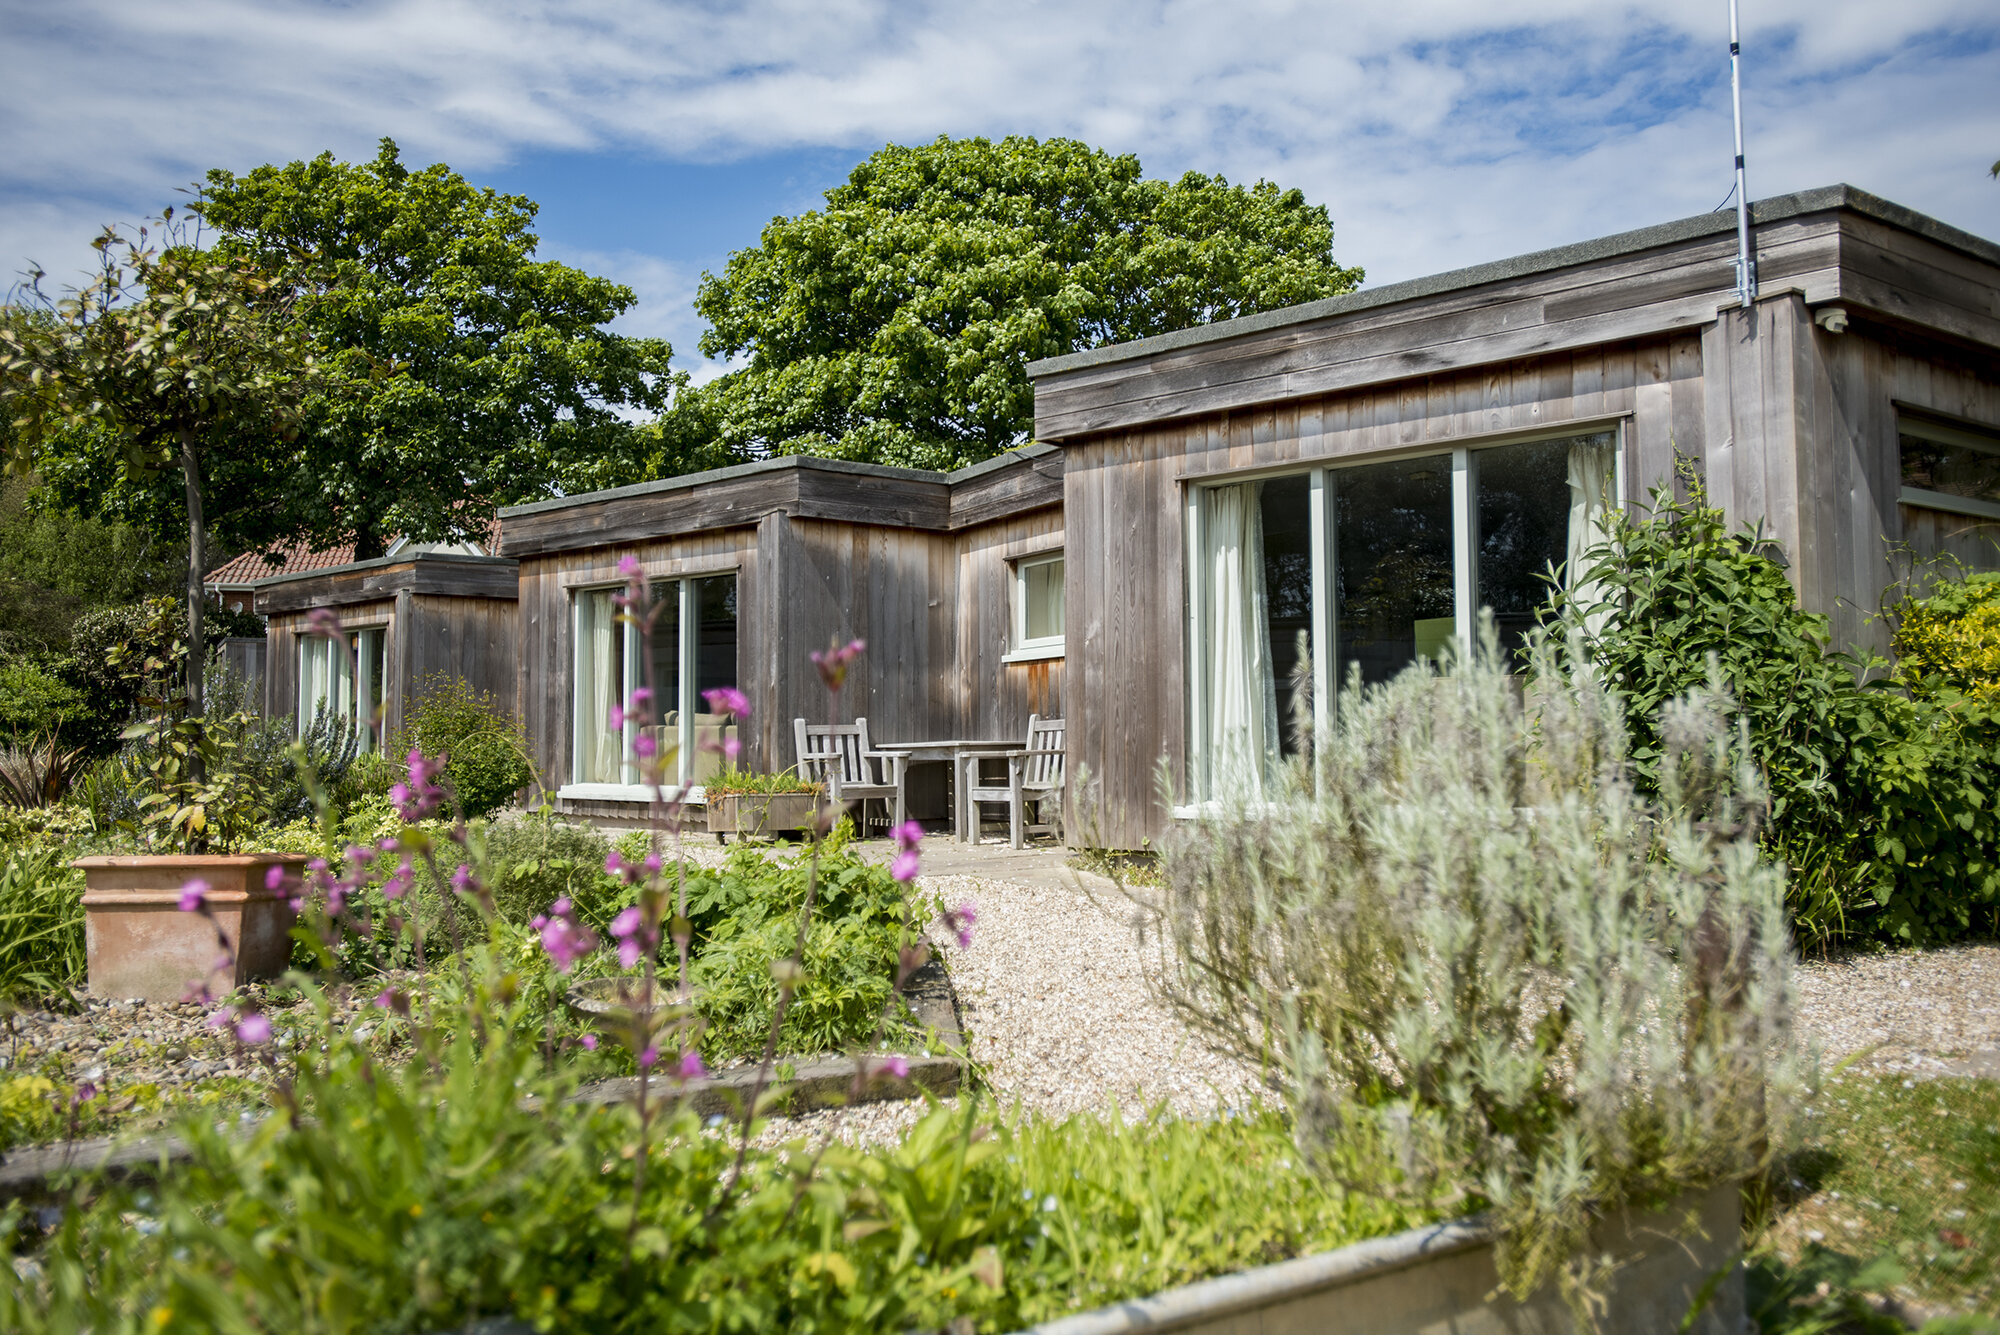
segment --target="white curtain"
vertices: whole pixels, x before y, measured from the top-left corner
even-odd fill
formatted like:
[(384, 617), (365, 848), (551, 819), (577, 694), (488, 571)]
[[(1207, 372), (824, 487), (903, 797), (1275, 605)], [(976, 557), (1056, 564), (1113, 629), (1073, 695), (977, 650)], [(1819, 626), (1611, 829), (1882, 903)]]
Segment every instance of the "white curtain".
[(576, 686), (580, 703), (577, 722), (577, 777), (581, 782), (616, 783), (622, 781), (622, 731), (610, 728), (610, 710), (620, 706), (618, 625), (611, 590), (589, 592), (579, 596)]
[(1240, 795), (1254, 798), (1262, 795), (1267, 767), (1278, 740), (1275, 682), (1269, 648), (1269, 626), (1258, 483), (1208, 489), (1203, 520), (1202, 576), (1205, 582), (1207, 707), (1205, 725), (1209, 796)]
[(299, 703), (296, 727), (301, 735), (310, 725), (329, 695), (330, 642), (317, 636), (300, 640), (299, 659)]
[[(1567, 477), (1570, 495), (1566, 553), (1569, 593), (1578, 606), (1589, 606), (1605, 596), (1604, 586), (1596, 579), (1585, 554), (1606, 540), (1615, 474), (1615, 449), (1596, 438), (1581, 438), (1571, 444), (1568, 454)], [(1585, 618), (1586, 631), (1594, 637), (1603, 631), (1608, 614), (1598, 610)]]

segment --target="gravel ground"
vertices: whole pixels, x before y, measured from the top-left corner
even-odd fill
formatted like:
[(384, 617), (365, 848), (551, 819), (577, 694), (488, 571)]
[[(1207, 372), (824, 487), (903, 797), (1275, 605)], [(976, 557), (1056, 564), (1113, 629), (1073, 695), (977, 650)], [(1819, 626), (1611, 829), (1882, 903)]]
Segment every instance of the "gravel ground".
[(1903, 951), (1806, 962), (1800, 968), (1800, 1029), (1821, 1042), (1828, 1064), (1866, 1051), (1856, 1067), (1920, 1075), (1978, 1074), (2000, 1079), (2000, 945), (1969, 945), (1929, 951)]

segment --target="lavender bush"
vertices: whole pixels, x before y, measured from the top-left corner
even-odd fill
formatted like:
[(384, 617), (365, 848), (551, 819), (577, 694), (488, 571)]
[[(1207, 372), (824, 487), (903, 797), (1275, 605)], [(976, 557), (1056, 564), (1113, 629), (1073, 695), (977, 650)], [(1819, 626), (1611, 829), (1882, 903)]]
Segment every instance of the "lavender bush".
[(1149, 903), (1162, 997), (1216, 1047), (1262, 1063), (1291, 1108), (1301, 1150), (1335, 1176), (1345, 1160), (1331, 1150), (1363, 1134), (1393, 1148), (1412, 1186), (1491, 1206), (1502, 1224), (1501, 1274), (1517, 1295), (1556, 1279), (1582, 1309), (1601, 1275), (1587, 1244), (1591, 1222), (1605, 1210), (1755, 1173), (1808, 1073), (1790, 1038), (1794, 987), (1782, 869), (1759, 856), (1756, 837), (1763, 796), (1723, 692), (1713, 687), (1673, 701), (1660, 722), (1666, 753), (1660, 803), (1642, 801), (1630, 780), (1624, 718), (1601, 680), (1557, 673), (1546, 643), (1535, 645), (1535, 686), (1524, 696), (1487, 629), (1483, 650), (1442, 675), (1422, 664), (1378, 688), (1349, 683), (1333, 725), (1262, 796), (1224, 799), (1208, 818), (1179, 829), (1163, 850), (1164, 892)]

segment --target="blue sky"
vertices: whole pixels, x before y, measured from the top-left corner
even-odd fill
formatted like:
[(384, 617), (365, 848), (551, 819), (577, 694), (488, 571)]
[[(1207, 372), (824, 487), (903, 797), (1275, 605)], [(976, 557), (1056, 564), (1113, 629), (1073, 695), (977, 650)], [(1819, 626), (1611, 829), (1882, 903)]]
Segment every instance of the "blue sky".
[[(622, 326), (671, 338), (681, 362), (705, 377), (691, 301), (700, 273), (750, 243), (770, 216), (805, 209), (873, 147), (952, 134), (1068, 135), (1140, 158), (1154, 176), (1195, 170), (1298, 187), (1333, 212), (1337, 256), (1382, 283), (1713, 209), (1730, 188), (1726, 0), (1671, 5), (1594, 0), (1409, 0), (1369, 5), (1285, 0), (1019, 0), (750, 0), (736, 4), (662, 0), (176, 0), (0, 0), (9, 76), (0, 82), (0, 259), (11, 272), (32, 257), (60, 276), (76, 272), (97, 226), (146, 217), (210, 165), (242, 169), (320, 152), (363, 158), (388, 134), (413, 162), (447, 161), (474, 180), (539, 200), (544, 253), (629, 282), (641, 298)], [(1744, 0), (1751, 193), (1757, 197), (1844, 180), (1987, 236), (2000, 237), (2000, 187), (1985, 170), (2000, 154), (2000, 7), (1987, 0)]]

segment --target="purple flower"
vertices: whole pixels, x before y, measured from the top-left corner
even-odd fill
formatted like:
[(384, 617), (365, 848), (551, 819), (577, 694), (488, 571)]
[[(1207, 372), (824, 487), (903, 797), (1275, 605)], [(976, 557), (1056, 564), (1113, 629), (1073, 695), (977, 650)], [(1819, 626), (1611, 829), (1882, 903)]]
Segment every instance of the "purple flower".
[(734, 762), (741, 753), (741, 744), (738, 738), (733, 735), (723, 737), (720, 747), (721, 753), (728, 761)]
[(579, 1040), (580, 1045), (586, 1050), (595, 1051), (598, 1045), (597, 1035), (593, 1033), (586, 1033)]
[(677, 1072), (680, 1078), (689, 1080), (705, 1077), (708, 1071), (697, 1051), (691, 1048), (683, 1052), (678, 1063)]
[(252, 1012), (241, 1017), (236, 1026), (237, 1037), (244, 1043), (253, 1045), (267, 1043), (273, 1034), (269, 1017), (259, 1012)]
[(336, 640), (341, 638), (341, 623), (337, 613), (328, 608), (321, 607), (310, 610), (307, 620), (308, 631), (310, 635)]
[(99, 1090), (93, 1082), (85, 1081), (74, 1087), (70, 1100), (70, 1106), (73, 1110), (94, 1099), (98, 1096)]
[(562, 897), (552, 903), (549, 910), (550, 914), (557, 917), (569, 917), (573, 911), (572, 901), (567, 897)]
[(883, 1062), (881, 1069), (890, 1076), (899, 1080), (907, 1078), (909, 1071), (908, 1063), (905, 1057), (898, 1055), (887, 1057)]
[(651, 759), (657, 752), (657, 743), (654, 737), (646, 733), (642, 733), (634, 740), (633, 748), (636, 755), (642, 759)]
[(653, 699), (653, 692), (649, 687), (640, 686), (631, 691), (628, 704), (628, 711), (635, 719), (645, 716), (645, 707)]
[(571, 903), (565, 897), (551, 906), (551, 914), (540, 927), (541, 943), (560, 973), (568, 973), (576, 961), (597, 946), (597, 939), (592, 931), (574, 922), (570, 917)]
[(914, 851), (919, 847), (924, 833), (920, 825), (915, 820), (908, 820), (894, 830), (893, 834), (899, 850)]
[(452, 874), (450, 879), (455, 890), (461, 894), (471, 893), (474, 879), (473, 874), (469, 866), (461, 863)]
[(746, 718), (752, 711), (746, 696), (735, 687), (718, 687), (703, 692), (703, 698), (707, 702), (712, 713), (727, 714)]
[(638, 1055), (638, 1064), (643, 1069), (649, 1069), (657, 1063), (659, 1055), (657, 1046), (649, 1045)]
[(977, 917), (976, 904), (968, 900), (949, 910), (944, 915), (944, 924), (956, 934), (961, 949), (969, 949), (972, 942), (972, 930)]
[(213, 1029), (219, 1029), (229, 1026), (234, 1020), (233, 1014), (228, 1010), (224, 1009), (212, 1013), (205, 1022), (207, 1027)]
[(614, 732), (621, 730), (626, 720), (626, 711), (613, 704), (609, 709), (607, 717), (607, 730)]
[(210, 889), (209, 884), (199, 878), (187, 882), (182, 889), (178, 903), (179, 910), (183, 912), (203, 912), (205, 908), (205, 897)]
[(810, 657), (829, 691), (839, 691), (844, 684), (850, 663), (865, 650), (865, 642), (856, 638), (843, 646), (835, 642), (825, 651), (812, 651)]
[(401, 862), (397, 869), (383, 885), (382, 892), (386, 898), (393, 901), (401, 898), (412, 885), (414, 877), (414, 867), (412, 859), (407, 856)]
[(631, 906), (620, 912), (614, 919), (610, 926), (611, 935), (621, 940), (630, 937), (639, 930), (643, 920), (639, 907)]
[(638, 576), (641, 572), (642, 568), (636, 557), (628, 554), (620, 558), (617, 567), (618, 573), (628, 579)]
[(920, 859), (918, 853), (913, 850), (907, 850), (897, 853), (891, 863), (891, 877), (900, 882), (909, 882), (915, 880), (920, 871)]
[(281, 887), (285, 879), (285, 868), (281, 865), (273, 865), (266, 870), (265, 885), (268, 891), (276, 891)]
[(618, 956), (622, 968), (629, 970), (635, 967), (643, 955), (643, 948), (637, 937), (629, 937), (618, 944)]
[(648, 874), (657, 875), (662, 869), (662, 859), (658, 853), (649, 853), (644, 860), (644, 868)]

